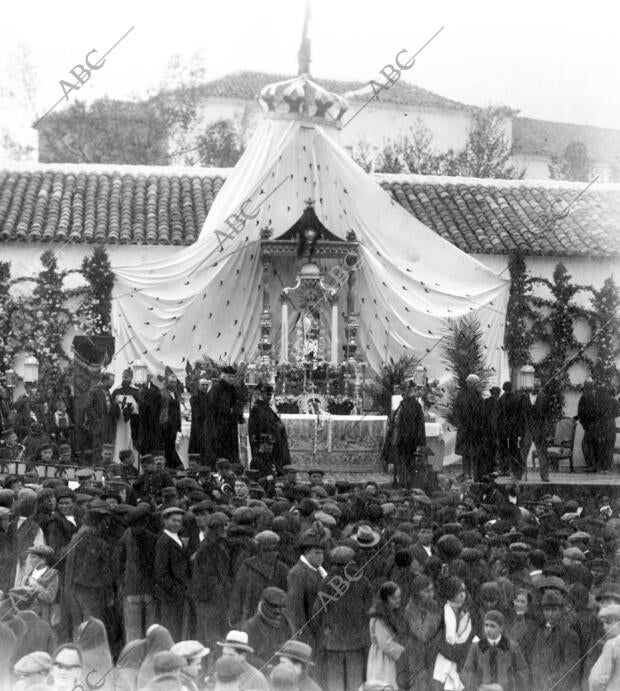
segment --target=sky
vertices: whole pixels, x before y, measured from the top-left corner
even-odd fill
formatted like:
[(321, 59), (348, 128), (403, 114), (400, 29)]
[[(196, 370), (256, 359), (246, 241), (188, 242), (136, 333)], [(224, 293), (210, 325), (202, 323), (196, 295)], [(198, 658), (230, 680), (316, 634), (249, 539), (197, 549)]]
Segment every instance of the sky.
[[(402, 78), (451, 99), (474, 105), (506, 105), (518, 110), (522, 116), (620, 129), (620, 52), (618, 48), (618, 21), (620, 14), (612, 2), (584, 2), (546, 0), (511, 2), (479, 0), (454, 0), (370, 2), (366, 0), (311, 0), (312, 76), (368, 82), (380, 78), (379, 72), (402, 48), (414, 53), (443, 26), (442, 30), (419, 55), (415, 64)], [(163, 81), (170, 55), (179, 54), (184, 61), (197, 54), (208, 80), (240, 69), (295, 74), (305, 0), (200, 0), (149, 0), (108, 0), (104, 3), (22, 0), (5, 4), (0, 29), (0, 97), (3, 105), (21, 103), (37, 119), (63, 96), (60, 80), (74, 80), (68, 72), (92, 50), (91, 63), (127, 34), (109, 54), (104, 65), (68, 97), (90, 101), (105, 95), (120, 99), (147, 93)], [(26, 98), (22, 82), (36, 71), (36, 90), (32, 99)], [(19, 55), (20, 45), (30, 52), (35, 70), (24, 70)]]

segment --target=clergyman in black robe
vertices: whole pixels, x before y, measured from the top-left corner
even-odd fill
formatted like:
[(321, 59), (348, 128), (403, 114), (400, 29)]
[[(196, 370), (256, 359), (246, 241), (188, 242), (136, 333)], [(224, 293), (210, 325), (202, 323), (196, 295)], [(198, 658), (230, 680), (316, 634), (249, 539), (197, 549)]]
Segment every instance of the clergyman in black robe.
[(249, 417), (248, 432), (252, 455), (251, 468), (259, 471), (261, 477), (282, 475), (284, 466), (290, 465), (290, 454), (285, 426), (278, 415), (270, 406), (273, 390), (272, 385), (266, 385), (261, 389), (260, 396), (254, 403), (251, 409)]
[(480, 379), (476, 374), (471, 374), (467, 377), (465, 386), (458, 393), (453, 406), (453, 417), (457, 429), (456, 446), (456, 452), (462, 456), (463, 472), (469, 476), (473, 476), (474, 481), (479, 482), (481, 478), (480, 458), (484, 442), (484, 429), (485, 425), (484, 418), (483, 400), (479, 390)]
[(147, 376), (147, 384), (140, 390), (139, 411), (139, 432), (138, 449), (141, 455), (150, 454), (160, 447), (162, 443), (160, 435), (159, 419), (161, 404), (161, 397), (159, 389), (152, 381), (152, 376), (149, 372)]
[(191, 423), (189, 444), (188, 451), (191, 454), (200, 454), (201, 465), (205, 464), (207, 460), (207, 426), (209, 418), (209, 406), (208, 387), (209, 381), (206, 379), (200, 379), (198, 385), (198, 390), (190, 397), (191, 415)]
[(410, 489), (412, 485), (414, 473), (422, 468), (416, 467), (416, 458), (415, 454), (418, 448), (426, 445), (424, 413), (422, 407), (415, 396), (416, 390), (414, 383), (410, 382), (407, 394), (401, 402), (395, 414), (393, 445), (396, 477), (400, 486)]
[(243, 424), (242, 406), (235, 385), (235, 369), (228, 366), (222, 369), (220, 381), (215, 382), (208, 393), (209, 409), (209, 418), (207, 432), (207, 456), (209, 465), (215, 467), (215, 461), (219, 458), (226, 458), (232, 463), (239, 463), (238, 424)]

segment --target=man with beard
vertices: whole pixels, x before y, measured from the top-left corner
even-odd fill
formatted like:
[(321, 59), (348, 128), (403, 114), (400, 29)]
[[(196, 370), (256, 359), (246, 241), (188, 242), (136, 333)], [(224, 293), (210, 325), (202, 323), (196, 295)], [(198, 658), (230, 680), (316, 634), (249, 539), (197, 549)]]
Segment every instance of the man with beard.
[(118, 417), (116, 427), (115, 452), (118, 456), (119, 451), (136, 447), (138, 439), (139, 425), (139, 408), (138, 404), (139, 392), (137, 388), (132, 386), (133, 371), (129, 368), (123, 371), (121, 386), (115, 389), (111, 394), (111, 398), (115, 405)]
[(290, 454), (285, 426), (276, 412), (272, 410), (270, 403), (273, 393), (273, 386), (267, 384), (260, 387), (260, 396), (254, 403), (249, 415), (248, 432), (252, 455), (251, 468), (259, 471), (259, 477), (265, 477), (273, 479), (277, 476), (282, 475), (284, 466), (290, 465)]
[(181, 400), (177, 377), (169, 370), (165, 377), (164, 386), (160, 394), (161, 398), (161, 404), (159, 414), (159, 423), (161, 436), (164, 449), (167, 467), (176, 469), (184, 467), (175, 447), (177, 433), (181, 431)]
[(200, 466), (206, 461), (207, 448), (206, 447), (208, 419), (209, 415), (209, 399), (208, 394), (209, 382), (207, 379), (201, 378), (198, 383), (198, 388), (194, 394), (190, 397), (191, 415), (191, 424), (188, 454), (198, 454), (200, 458)]
[(99, 383), (91, 388), (88, 393), (85, 409), (84, 425), (91, 435), (93, 458), (98, 460), (101, 456), (103, 444), (114, 442), (115, 425), (118, 412), (118, 407), (111, 398), (110, 391), (114, 381), (114, 375), (106, 372), (101, 375)]
[(210, 414), (208, 426), (207, 451), (209, 464), (213, 466), (217, 458), (225, 458), (234, 463), (239, 463), (238, 432), (238, 424), (243, 424), (242, 406), (235, 386), (236, 380), (236, 371), (234, 367), (227, 366), (222, 369), (220, 380), (214, 383), (208, 394)]

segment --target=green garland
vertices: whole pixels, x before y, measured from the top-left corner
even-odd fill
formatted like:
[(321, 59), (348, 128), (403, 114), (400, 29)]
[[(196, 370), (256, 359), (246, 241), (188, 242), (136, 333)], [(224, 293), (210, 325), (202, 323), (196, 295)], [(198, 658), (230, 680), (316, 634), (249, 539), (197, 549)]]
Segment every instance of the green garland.
[(607, 386), (618, 384), (619, 372), (615, 361), (620, 352), (620, 320), (619, 316), (620, 304), (620, 292), (611, 276), (605, 280), (602, 288), (598, 291), (594, 291), (593, 302), (593, 314), (590, 322), (593, 335), (593, 344), (597, 347), (598, 357), (592, 368), (592, 374), (596, 383)]
[(531, 307), (531, 297), (532, 284), (527, 275), (525, 258), (522, 252), (518, 252), (510, 258), (509, 269), (511, 281), (510, 292), (507, 308), (504, 345), (512, 368), (518, 369), (530, 361), (530, 351), (533, 341), (532, 331), (528, 327), (528, 321), (534, 320), (535, 314)]
[(93, 336), (111, 336), (111, 298), (114, 281), (114, 277), (108, 255), (104, 247), (99, 245), (94, 248), (93, 253), (90, 257), (85, 257), (82, 263), (82, 272), (88, 283), (85, 297), (82, 307), (80, 328), (87, 334)]

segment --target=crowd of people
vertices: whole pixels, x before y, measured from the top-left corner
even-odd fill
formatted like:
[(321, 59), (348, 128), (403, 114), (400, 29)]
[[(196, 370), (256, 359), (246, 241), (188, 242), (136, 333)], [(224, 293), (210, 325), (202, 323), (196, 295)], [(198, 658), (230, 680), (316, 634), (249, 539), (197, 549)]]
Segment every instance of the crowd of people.
[(163, 449), (142, 457), (140, 474), (129, 462), (108, 482), (98, 483), (91, 469), (81, 470), (79, 487), (70, 490), (65, 480), (9, 477), (0, 491), (0, 675), (0, 688), (73, 690), (78, 689), (271, 689), (343, 691), (365, 689), (536, 691), (618, 689), (620, 630), (620, 505), (605, 497), (578, 500), (549, 494), (538, 497), (516, 484), (504, 495), (490, 479), (456, 485), (444, 475), (435, 492), (325, 482), (320, 468), (302, 473), (292, 465), (273, 482), (226, 459), (218, 459), (215, 473), (209, 465), (171, 474), (166, 468)]
[[(287, 689), (291, 691), (425, 690), (478, 691), (599, 691), (620, 688), (620, 502), (574, 489), (563, 496), (539, 493), (516, 482), (503, 491), (494, 483), (495, 472), (510, 469), (518, 481), (526, 450), (534, 443), (541, 459), (541, 478), (549, 477), (543, 453), (549, 426), (544, 390), (533, 401), (507, 384), (483, 400), (474, 374), (454, 404), (464, 465), (459, 481), (430, 472), (425, 460), (424, 415), (412, 384), (391, 422), (386, 455), (395, 465), (396, 483), (388, 489), (372, 483), (326, 482), (322, 469), (301, 470), (291, 465), (286, 430), (270, 404), (273, 390), (263, 386), (250, 409), (249, 430), (252, 458), (249, 469), (238, 463), (237, 428), (243, 410), (230, 368), (212, 385), (200, 379), (191, 397), (192, 421), (189, 467), (183, 468), (175, 448), (182, 406), (179, 382), (169, 371), (160, 383), (135, 388), (128, 370), (117, 389), (107, 374), (89, 392), (85, 415), (95, 456), (106, 469), (102, 480), (91, 466), (78, 469), (75, 480), (39, 477), (34, 466), (23, 475), (6, 475), (0, 494), (0, 689), (174, 691)], [(22, 419), (3, 400), (1, 461), (31, 456), (44, 463), (71, 459), (72, 447), (56, 417), (56, 436), (37, 447), (30, 432), (19, 442), (16, 428)], [(599, 430), (584, 441), (598, 464), (606, 453), (607, 418), (587, 419), (601, 399), (585, 388), (577, 417)], [(27, 414), (31, 426), (44, 418), (33, 406)], [(524, 427), (512, 429), (510, 410)]]

